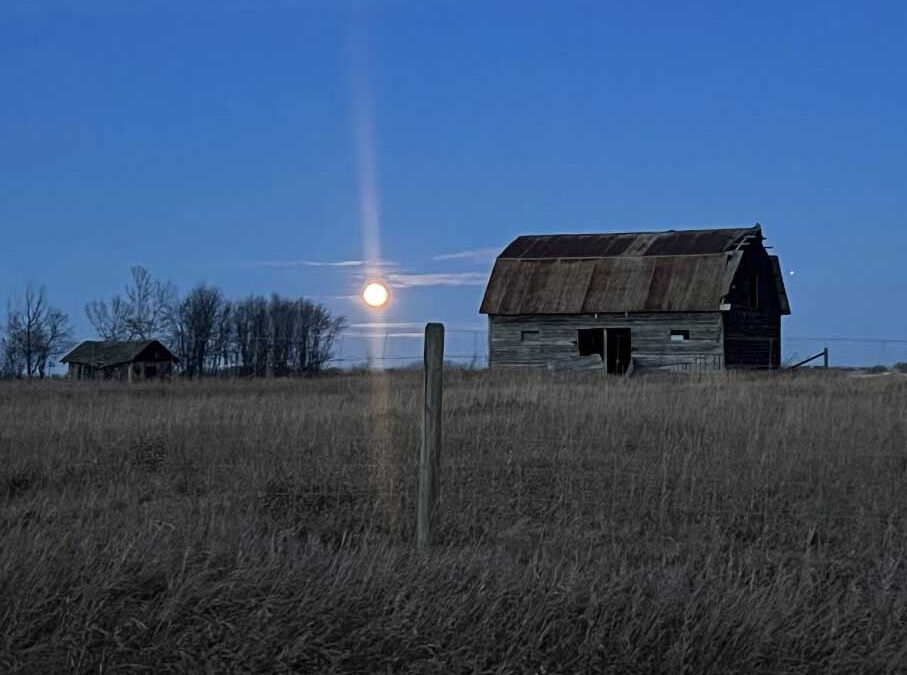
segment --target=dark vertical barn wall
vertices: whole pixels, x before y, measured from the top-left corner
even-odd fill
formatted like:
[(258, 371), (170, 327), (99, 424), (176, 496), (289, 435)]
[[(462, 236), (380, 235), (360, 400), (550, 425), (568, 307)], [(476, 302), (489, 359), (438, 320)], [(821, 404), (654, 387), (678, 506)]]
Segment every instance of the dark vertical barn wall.
[[(723, 365), (722, 320), (720, 312), (702, 312), (668, 313), (601, 314), (597, 315), (527, 315), (517, 316), (489, 315), (489, 364), (491, 368), (526, 367), (564, 369), (597, 367), (593, 359), (580, 357), (577, 346), (577, 330), (585, 328), (629, 328), (631, 333), (631, 353), (636, 367), (704, 371), (721, 369)], [(672, 330), (689, 330), (689, 340), (682, 342), (671, 342), (670, 335)], [(523, 332), (539, 332), (531, 341), (523, 339)]]
[(725, 362), (727, 368), (779, 368), (781, 363), (781, 322), (780, 315), (746, 309), (733, 309), (724, 316), (725, 344)]
[(781, 363), (781, 308), (775, 277), (776, 271), (767, 252), (760, 246), (747, 248), (733, 281), (727, 300), (732, 309), (724, 313), (724, 357), (726, 368), (779, 368)]

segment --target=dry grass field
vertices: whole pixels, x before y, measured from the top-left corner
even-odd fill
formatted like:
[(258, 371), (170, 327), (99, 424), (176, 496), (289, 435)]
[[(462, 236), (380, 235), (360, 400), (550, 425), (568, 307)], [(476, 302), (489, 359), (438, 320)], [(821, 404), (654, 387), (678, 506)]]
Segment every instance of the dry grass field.
[(51, 382), (0, 384), (0, 672), (264, 672), (560, 673), (575, 672), (886, 672), (904, 670), (907, 657), (907, 377), (855, 379), (813, 374), (622, 380), (590, 376), (449, 372), (445, 394), (445, 437), (438, 544), (427, 556), (413, 551), (415, 465), (419, 432), (420, 374), (413, 372), (289, 381), (209, 382), (130, 386)]

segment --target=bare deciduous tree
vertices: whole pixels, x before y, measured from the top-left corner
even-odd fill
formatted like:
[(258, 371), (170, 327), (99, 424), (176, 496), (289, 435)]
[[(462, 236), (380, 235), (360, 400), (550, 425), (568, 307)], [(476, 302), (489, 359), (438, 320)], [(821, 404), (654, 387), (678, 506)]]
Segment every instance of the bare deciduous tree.
[(63, 311), (49, 305), (45, 288), (29, 284), (23, 297), (7, 305), (7, 320), (2, 336), (3, 368), (6, 374), (16, 377), (43, 378), (48, 374), (54, 361), (65, 353), (71, 344), (72, 330), (68, 317)]
[(236, 303), (232, 313), (231, 330), (233, 345), (230, 359), (240, 373), (257, 376), (316, 373), (332, 358), (334, 344), (344, 325), (343, 317), (334, 317), (325, 306), (303, 299), (283, 298), (275, 294), (269, 299), (253, 296)]
[(177, 293), (174, 284), (153, 279), (149, 271), (142, 266), (131, 267), (132, 285), (125, 288), (130, 310), (127, 324), (131, 339), (149, 339), (165, 332), (168, 328), (177, 299)]
[(136, 266), (130, 269), (132, 279), (125, 289), (126, 298), (116, 295), (109, 301), (92, 301), (86, 307), (86, 315), (99, 336), (106, 340), (120, 340), (149, 339), (163, 335), (171, 331), (177, 303), (177, 291), (172, 283), (154, 279), (146, 267)]
[(173, 342), (181, 361), (183, 372), (190, 377), (204, 375), (212, 369), (209, 359), (216, 353), (217, 331), (219, 324), (219, 318), (224, 306), (223, 295), (218, 288), (202, 284), (193, 288), (179, 306), (174, 325)]
[(128, 339), (129, 306), (120, 296), (115, 296), (109, 301), (92, 301), (86, 305), (86, 315), (100, 338), (113, 341), (124, 340)]
[(252, 296), (236, 303), (233, 314), (234, 361), (242, 375), (265, 376), (268, 370), (269, 351), (266, 337), (268, 330), (268, 304), (266, 299), (260, 296)]
[(296, 356), (299, 360), (298, 367), (301, 372), (312, 373), (319, 372), (333, 357), (333, 348), (338, 337), (345, 327), (345, 317), (335, 317), (322, 305), (306, 300), (300, 300), (300, 313), (304, 320), (305, 332), (300, 338), (305, 338), (299, 342), (306, 348)]

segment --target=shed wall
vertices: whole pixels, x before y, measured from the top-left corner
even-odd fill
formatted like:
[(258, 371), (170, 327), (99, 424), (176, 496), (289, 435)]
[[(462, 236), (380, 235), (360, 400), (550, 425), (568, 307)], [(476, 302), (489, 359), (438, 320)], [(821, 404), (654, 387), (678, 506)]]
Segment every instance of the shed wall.
[[(723, 324), (720, 312), (670, 313), (650, 313), (567, 315), (489, 315), (489, 365), (493, 368), (523, 367), (561, 369), (602, 368), (601, 364), (579, 355), (577, 344), (577, 330), (585, 328), (629, 328), (631, 336), (631, 354), (636, 368), (653, 368), (690, 371), (718, 370), (723, 367)], [(689, 339), (683, 342), (671, 342), (671, 330), (689, 330)], [(538, 331), (531, 341), (522, 339), (524, 332)]]
[(87, 380), (130, 380), (128, 381), (171, 377), (173, 370), (172, 363), (168, 360), (163, 361), (140, 361), (104, 367), (95, 367), (88, 364), (73, 362), (68, 363), (68, 377), (72, 379)]

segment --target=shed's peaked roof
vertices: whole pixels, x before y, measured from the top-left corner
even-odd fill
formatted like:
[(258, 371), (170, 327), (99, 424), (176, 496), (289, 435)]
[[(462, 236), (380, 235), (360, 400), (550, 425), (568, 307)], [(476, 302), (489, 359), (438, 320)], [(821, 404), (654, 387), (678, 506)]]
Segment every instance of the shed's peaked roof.
[(480, 311), (489, 314), (574, 314), (667, 311), (673, 312), (718, 311), (742, 257), (740, 249), (744, 244), (762, 242), (761, 228), (757, 225), (751, 228), (608, 234), (523, 236), (513, 241), (496, 260)]
[(141, 360), (142, 353), (154, 345), (157, 351), (166, 355), (169, 360), (176, 361), (175, 356), (162, 344), (157, 340), (141, 340), (139, 341), (86, 341), (81, 343), (60, 360), (64, 363), (74, 363), (87, 364), (94, 367), (106, 367)]

